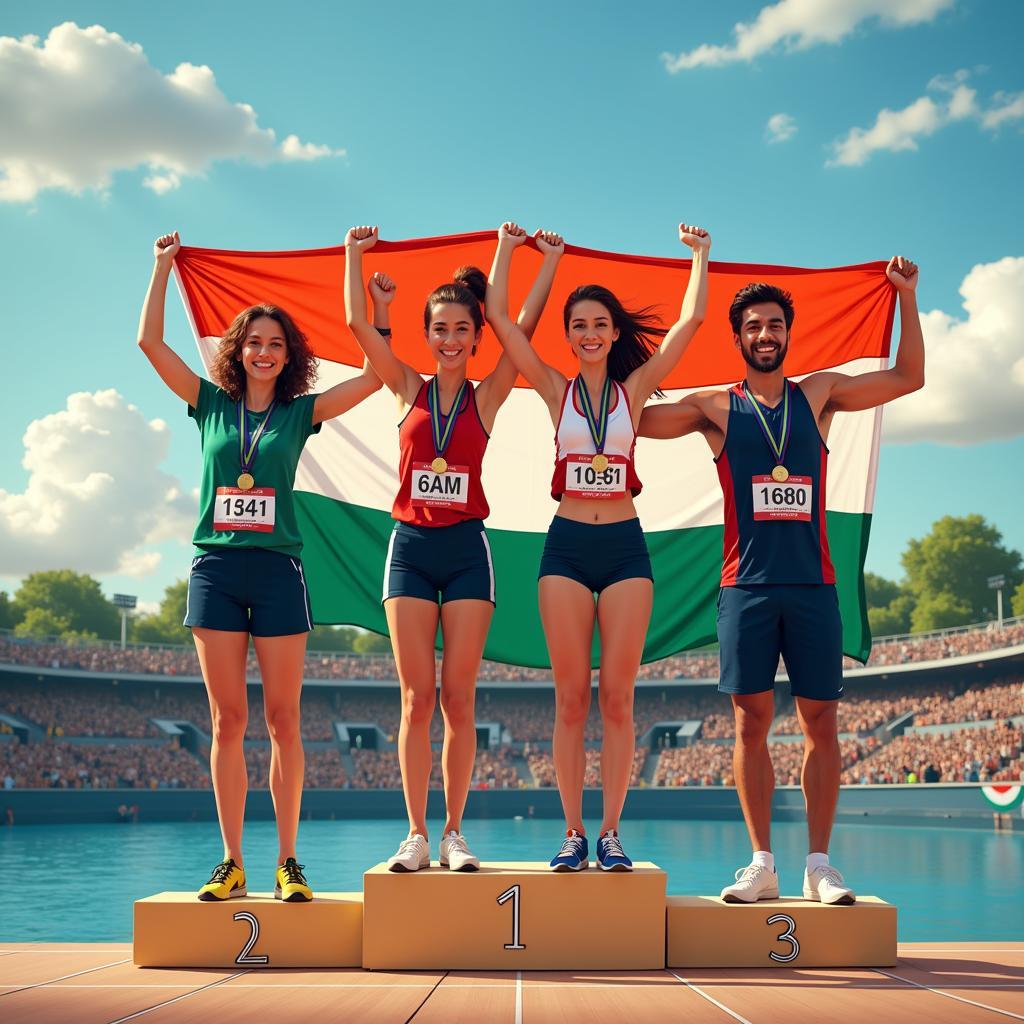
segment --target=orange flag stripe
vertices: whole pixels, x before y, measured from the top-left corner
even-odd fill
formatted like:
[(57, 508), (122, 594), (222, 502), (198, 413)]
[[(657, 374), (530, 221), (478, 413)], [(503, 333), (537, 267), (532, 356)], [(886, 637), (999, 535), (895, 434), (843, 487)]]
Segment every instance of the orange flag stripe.
[[(786, 370), (794, 376), (868, 357), (888, 357), (896, 294), (886, 277), (884, 261), (826, 270), (712, 261), (710, 265), (708, 317), (665, 387), (672, 388), (722, 385), (739, 380), (745, 372), (728, 323), (728, 308), (735, 293), (749, 281), (768, 281), (792, 292), (796, 313)], [(199, 336), (221, 336), (238, 311), (260, 301), (284, 306), (306, 334), (317, 357), (354, 366), (362, 363), (362, 354), (345, 325), (343, 291), (344, 247), (280, 252), (249, 252), (182, 247), (175, 264)], [(627, 307), (655, 306), (667, 328), (677, 317), (690, 270), (690, 260), (617, 254), (568, 245), (560, 263), (548, 305), (533, 340), (543, 358), (569, 377), (577, 371), (562, 325), (562, 308), (567, 295), (580, 284), (598, 283), (612, 290)], [(395, 353), (422, 374), (431, 374), (435, 367), (424, 339), (423, 310), (427, 295), (465, 263), (489, 270), (496, 242), (495, 231), (379, 243), (364, 258), (366, 277), (380, 269), (395, 279), (398, 289), (391, 311)], [(532, 238), (513, 258), (510, 309), (518, 311), (541, 262)], [(470, 368), (470, 377), (480, 380), (494, 368), (501, 348), (487, 328)]]

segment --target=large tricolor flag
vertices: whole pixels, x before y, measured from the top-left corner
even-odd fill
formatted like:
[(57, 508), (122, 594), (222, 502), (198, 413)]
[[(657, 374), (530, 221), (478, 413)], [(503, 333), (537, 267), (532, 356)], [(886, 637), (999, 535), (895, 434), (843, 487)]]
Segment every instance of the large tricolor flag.
[[(352, 623), (385, 634), (382, 577), (397, 479), (397, 411), (394, 397), (383, 389), (354, 410), (328, 424), (308, 442), (296, 478), (299, 521), (304, 540), (304, 558), (316, 623)], [(753, 280), (771, 281), (793, 293), (796, 315), (786, 367), (792, 378), (828, 368), (857, 374), (887, 366), (895, 299), (881, 263), (820, 270), (711, 262), (708, 318), (665, 387), (668, 402), (694, 389), (729, 386), (744, 377), (744, 364), (734, 345), (726, 313), (734, 292)], [(644, 658), (653, 660), (715, 641), (715, 606), (722, 556), (723, 506), (714, 463), (702, 436), (670, 441), (639, 440), (636, 463), (645, 488), (636, 503), (650, 548), (656, 581), (654, 607)], [(549, 665), (537, 607), (536, 576), (545, 533), (556, 508), (548, 493), (554, 454), (552, 425), (541, 400), (522, 380), (498, 415), (485, 463), (484, 484), (492, 511), (487, 523), (497, 582), (497, 608), (486, 649), (487, 658), (525, 666)], [(291, 252), (239, 252), (185, 247), (175, 260), (179, 286), (205, 361), (236, 313), (253, 302), (273, 302), (288, 310), (308, 336), (320, 363), (321, 388), (359, 372), (363, 356), (344, 324), (343, 247)], [(830, 463), (826, 500), (829, 541), (837, 572), (846, 653), (864, 660), (870, 647), (862, 580), (875, 486), (881, 412), (837, 415), (829, 437)], [(594, 282), (610, 287), (627, 305), (655, 305), (668, 326), (675, 320), (689, 275), (689, 260), (620, 255), (568, 246), (533, 342), (544, 358), (570, 377), (576, 371), (561, 321), (564, 299), (576, 285)], [(395, 351), (425, 376), (433, 372), (421, 319), (426, 295), (463, 263), (489, 269), (496, 240), (494, 231), (448, 237), (379, 243), (365, 258), (367, 274), (384, 269), (399, 285), (391, 311)], [(512, 263), (511, 308), (517, 311), (539, 266), (540, 255), (531, 244), (518, 250)], [(488, 329), (470, 366), (471, 379), (482, 380), (500, 357), (499, 344)]]

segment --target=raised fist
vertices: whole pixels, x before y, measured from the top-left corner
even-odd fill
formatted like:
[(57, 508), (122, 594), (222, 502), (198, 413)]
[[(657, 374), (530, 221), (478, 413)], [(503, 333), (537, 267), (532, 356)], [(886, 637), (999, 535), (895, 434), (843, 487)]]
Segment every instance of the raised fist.
[(369, 289), (374, 305), (389, 305), (395, 297), (397, 287), (394, 281), (387, 275), (382, 272), (376, 272), (371, 277), (369, 283)]
[(178, 231), (174, 231), (173, 233), (160, 236), (154, 243), (154, 257), (162, 261), (171, 262), (180, 250), (181, 244)]
[(565, 246), (564, 237), (554, 232), (538, 229), (534, 235), (539, 251), (543, 254), (553, 253), (560, 255), (564, 253)]
[(517, 247), (523, 244), (527, 239), (527, 234), (524, 228), (513, 222), (504, 222), (499, 229), (498, 234), (499, 244), (503, 243), (512, 247)]
[(346, 248), (354, 248), (361, 253), (367, 251), (375, 245), (378, 239), (378, 227), (364, 225), (350, 228), (346, 235), (344, 244)]
[(681, 242), (693, 250), (709, 250), (711, 245), (711, 238), (708, 232), (699, 226), (679, 223), (679, 237)]
[(903, 256), (894, 256), (889, 262), (886, 269), (886, 276), (898, 291), (915, 291), (918, 281), (919, 274), (917, 265)]

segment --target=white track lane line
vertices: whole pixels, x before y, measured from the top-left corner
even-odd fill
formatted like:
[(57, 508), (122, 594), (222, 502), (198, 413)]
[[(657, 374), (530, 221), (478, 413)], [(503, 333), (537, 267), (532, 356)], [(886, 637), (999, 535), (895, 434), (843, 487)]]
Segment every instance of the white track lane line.
[(946, 998), (987, 1010), (1020, 1021), (1024, 1021), (1024, 1016), (993, 1006), (965, 998), (937, 988), (916, 982), (877, 968), (873, 968), (874, 971), (890, 978)]
[(21, 992), (31, 990), (53, 984), (57, 982), (70, 979), (130, 962), (128, 958), (102, 965), (65, 975), (57, 978), (12, 989), (6, 992), (0, 993), (0, 998)]
[(516, 978), (515, 1003), (515, 1024), (522, 1024), (523, 1020), (522, 1006), (523, 1002), (523, 994), (522, 971), (516, 971)]
[(114, 1020), (109, 1024), (125, 1024), (155, 1010), (169, 1006), (200, 993), (222, 985), (251, 972), (247, 970), (223, 978), (191, 991), (141, 1010), (129, 1015)]
[(749, 1020), (729, 1008), (701, 989), (673, 971), (669, 970), (668, 973), (670, 974), (700, 996), (720, 1009), (741, 1024), (752, 1024)]

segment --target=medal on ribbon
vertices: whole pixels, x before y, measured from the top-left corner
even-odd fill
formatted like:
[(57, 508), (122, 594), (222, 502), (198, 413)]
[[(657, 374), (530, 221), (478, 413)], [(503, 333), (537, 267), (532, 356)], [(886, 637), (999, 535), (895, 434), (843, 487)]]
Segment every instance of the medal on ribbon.
[(239, 408), (240, 465), (242, 471), (237, 479), (237, 487), (246, 492), (254, 487), (255, 481), (251, 471), (254, 463), (259, 441), (263, 434), (277, 403), (276, 399), (271, 402), (264, 417), (255, 430), (250, 434), (245, 406), (244, 398), (238, 403)]
[(790, 387), (788, 381), (783, 379), (782, 420), (780, 435), (777, 440), (768, 423), (760, 404), (750, 392), (745, 380), (743, 384), (743, 393), (752, 407), (761, 430), (776, 460), (776, 465), (771, 471), (771, 478), (778, 483), (784, 483), (789, 479), (790, 473), (783, 463), (790, 438), (791, 428), (790, 405)]
[(602, 473), (608, 468), (609, 459), (603, 452), (606, 440), (610, 400), (612, 385), (611, 378), (606, 376), (598, 412), (596, 418), (586, 385), (581, 376), (578, 376), (575, 381), (576, 392), (579, 404), (584, 412), (597, 453), (591, 458), (591, 466), (597, 473)]
[(464, 379), (455, 397), (449, 416), (442, 427), (442, 415), (438, 381), (436, 375), (431, 381), (428, 388), (427, 401), (430, 414), (435, 457), (431, 463), (431, 468), (435, 473), (444, 474), (449, 469), (444, 454), (452, 438), (455, 424), (461, 411), (461, 405), (469, 381)]

